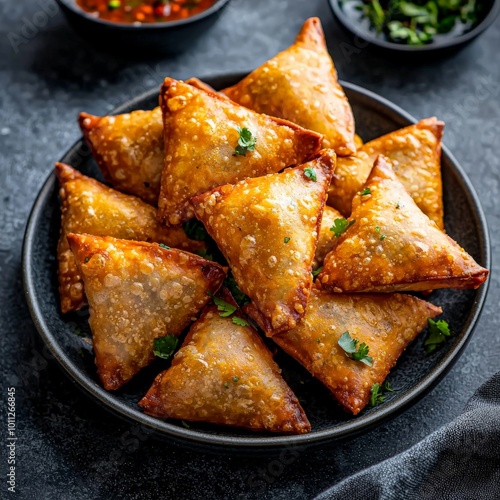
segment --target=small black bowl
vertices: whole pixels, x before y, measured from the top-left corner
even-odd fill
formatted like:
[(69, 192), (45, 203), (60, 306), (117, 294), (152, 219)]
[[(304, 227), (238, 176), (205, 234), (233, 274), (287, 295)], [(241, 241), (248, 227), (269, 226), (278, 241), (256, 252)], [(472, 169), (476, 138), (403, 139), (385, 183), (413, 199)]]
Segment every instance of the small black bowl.
[(214, 24), (219, 15), (230, 0), (218, 0), (209, 8), (191, 17), (175, 21), (142, 24), (118, 23), (96, 18), (79, 7), (74, 0), (56, 0), (68, 21), (75, 31), (93, 45), (101, 50), (120, 51), (121, 55), (125, 54), (146, 56), (150, 54), (173, 53), (178, 53), (187, 49), (200, 34)]
[(378, 34), (371, 29), (369, 21), (361, 18), (360, 12), (350, 8), (344, 8), (347, 2), (354, 4), (354, 0), (328, 0), (334, 15), (345, 29), (368, 43), (372, 47), (386, 55), (400, 57), (414, 56), (419, 57), (440, 56), (447, 55), (463, 47), (482, 33), (493, 23), (500, 11), (500, 0), (483, 0), (484, 6), (480, 19), (474, 28), (462, 34), (455, 34), (451, 33), (439, 35), (430, 43), (426, 45), (414, 46), (392, 42), (386, 39), (383, 34)]

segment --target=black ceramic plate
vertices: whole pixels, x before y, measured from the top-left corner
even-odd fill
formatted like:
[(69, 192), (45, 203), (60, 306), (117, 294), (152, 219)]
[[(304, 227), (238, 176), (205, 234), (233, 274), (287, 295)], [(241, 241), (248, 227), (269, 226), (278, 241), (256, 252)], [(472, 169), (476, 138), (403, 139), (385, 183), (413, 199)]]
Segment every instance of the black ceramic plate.
[[(184, 428), (178, 421), (163, 421), (143, 414), (137, 403), (150, 386), (156, 374), (166, 366), (162, 360), (156, 361), (120, 390), (115, 392), (106, 392), (98, 381), (91, 348), (83, 336), (90, 336), (86, 310), (66, 315), (60, 314), (56, 269), (56, 247), (59, 234), (60, 216), (55, 175), (51, 174), (38, 195), (28, 222), (23, 251), (23, 273), (26, 296), (32, 317), (43, 339), (57, 360), (73, 379), (94, 398), (119, 415), (154, 429), (159, 434), (189, 445), (219, 445), (219, 449), (264, 451), (286, 445), (307, 445), (346, 438), (365, 431), (409, 407), (431, 388), (447, 371), (461, 354), (477, 322), (487, 291), (487, 283), (476, 291), (438, 290), (430, 298), (432, 302), (443, 307), (443, 318), (449, 322), (454, 335), (444, 347), (431, 356), (424, 354), (422, 334), (405, 352), (389, 376), (392, 386), (400, 390), (390, 394), (384, 403), (374, 408), (368, 408), (356, 417), (347, 416), (334, 401), (327, 389), (284, 353), (278, 352), (276, 360), (283, 370), (283, 375), (299, 398), (312, 424), (312, 432), (306, 435), (281, 436), (199, 424)], [(445, 147), (442, 160), (446, 229), (482, 266), (490, 266), (489, 243), (486, 222), (477, 195), (462, 169)], [(342, 83), (355, 114), (358, 134), (368, 140), (415, 122), (411, 116), (381, 97), (349, 83)], [(79, 140), (60, 160), (74, 166), (86, 174), (99, 177), (97, 168), (84, 142)], [(158, 90), (152, 90), (114, 110), (119, 113), (140, 109), (152, 109), (158, 103)], [(232, 74), (204, 80), (217, 89), (236, 83), (244, 74)]]

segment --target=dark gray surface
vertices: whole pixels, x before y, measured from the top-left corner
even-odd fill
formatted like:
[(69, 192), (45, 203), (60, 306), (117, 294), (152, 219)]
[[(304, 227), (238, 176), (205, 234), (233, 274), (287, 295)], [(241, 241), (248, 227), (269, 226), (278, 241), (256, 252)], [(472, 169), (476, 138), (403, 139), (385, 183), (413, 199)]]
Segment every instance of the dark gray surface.
[[(392, 63), (376, 58), (340, 31), (323, 0), (291, 1), (254, 1), (234, 0), (211, 31), (203, 35), (189, 53), (175, 58), (132, 63), (119, 57), (96, 53), (73, 34), (48, 0), (37, 2), (0, 3), (0, 119), (1, 215), (0, 264), (2, 272), (0, 322), (3, 385), (17, 386), (17, 491), (21, 498), (234, 498), (240, 495), (250, 498), (307, 498), (356, 471), (402, 451), (457, 415), (478, 385), (498, 370), (500, 283), (495, 271), (492, 275), (488, 300), (479, 325), (464, 355), (443, 382), (420, 403), (385, 426), (355, 440), (316, 452), (289, 452), (278, 459), (245, 459), (213, 456), (181, 450), (153, 438), (114, 417), (84, 396), (47, 357), (27, 312), (20, 279), (20, 256), (24, 224), (35, 196), (54, 163), (79, 135), (75, 119), (81, 109), (101, 115), (130, 97), (159, 84), (166, 74), (179, 78), (252, 68), (291, 43), (305, 17), (320, 15), (341, 77), (381, 94), (419, 118), (435, 114), (447, 122), (445, 141), (468, 173), (479, 194), (490, 225), (494, 271), (500, 260), (500, 108), (500, 26), (498, 21), (486, 34), (456, 55), (445, 60), (418, 64)], [(28, 35), (15, 52), (8, 34), (24, 35)], [(27, 32), (25, 26), (34, 20), (40, 25)], [(5, 466), (5, 449), (2, 445), (2, 476)], [(45, 24), (42, 5), (49, 13)]]

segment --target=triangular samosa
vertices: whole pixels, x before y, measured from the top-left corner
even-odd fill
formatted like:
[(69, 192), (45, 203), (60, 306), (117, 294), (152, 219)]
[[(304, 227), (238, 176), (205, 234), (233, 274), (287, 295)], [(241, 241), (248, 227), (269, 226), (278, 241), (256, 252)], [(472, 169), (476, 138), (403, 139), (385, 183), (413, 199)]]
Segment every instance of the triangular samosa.
[(273, 360), (271, 354), (253, 327), (234, 323), (231, 317), (222, 317), (215, 306), (207, 306), (198, 321), (193, 324), (181, 348), (175, 355), (170, 368), (157, 376), (151, 388), (139, 404), (147, 414), (162, 418), (171, 418), (249, 428), (255, 431), (267, 431), (299, 434), (310, 432), (310, 424), (295, 395), (280, 375), (280, 369)]
[(342, 88), (338, 82), (336, 70), (327, 49), (323, 31), (319, 18), (311, 18), (306, 21), (292, 46), (277, 55), (252, 72), (235, 86), (223, 90), (232, 100), (258, 112), (286, 119), (324, 135), (323, 147), (334, 149), (339, 156), (354, 154), (356, 150), (354, 138), (354, 120), (351, 108)]
[(83, 279), (90, 310), (89, 321), (93, 336), (93, 344), (98, 372), (104, 387), (109, 390), (119, 388), (154, 359), (153, 348), (154, 339), (169, 334), (178, 335), (190, 324), (220, 286), (225, 276), (225, 270), (219, 265), (192, 254), (175, 249), (167, 249), (156, 244), (79, 234), (68, 234), (68, 240)]
[(61, 231), (58, 246), (58, 274), (61, 309), (63, 313), (82, 308), (86, 303), (82, 282), (66, 237), (70, 233), (86, 233), (101, 236), (112, 236), (118, 238), (162, 243), (174, 247), (194, 252), (204, 247), (204, 243), (189, 239), (181, 228), (166, 228), (157, 221), (155, 209), (138, 198), (118, 192), (64, 164), (57, 163), (55, 169), (60, 184), (61, 212)]
[(378, 155), (384, 155), (392, 162), (395, 173), (413, 199), (422, 211), (437, 224), (440, 229), (444, 229), (443, 216), (442, 186), (441, 171), (441, 141), (444, 125), (434, 117), (422, 120), (416, 124), (400, 129), (368, 142), (360, 147), (355, 156), (338, 158), (337, 167), (329, 192), (328, 204), (336, 208), (346, 216), (350, 215), (352, 200), (357, 192), (362, 188)]
[(335, 153), (331, 150), (325, 150), (315, 159), (301, 166), (287, 169), (281, 173), (246, 180), (234, 185), (226, 185), (193, 198), (192, 202), (196, 216), (200, 219), (226, 258), (240, 290), (253, 300), (245, 309), (269, 336), (293, 328), (303, 316), (312, 281), (311, 269), (315, 253), (327, 189), (335, 164)]
[(331, 229), (334, 225), (336, 219), (341, 219), (344, 217), (336, 210), (329, 206), (325, 205), (322, 217), (321, 225), (316, 250), (315, 257), (313, 263), (313, 269), (315, 270), (321, 266), (325, 257), (334, 247), (338, 241)]
[(442, 288), (478, 288), (486, 279), (488, 271), (477, 264), (472, 257), (453, 240), (438, 228), (417, 206), (395, 174), (388, 160), (380, 155), (376, 161), (371, 173), (361, 192), (354, 197), (352, 213), (344, 233), (340, 235), (338, 244), (325, 258), (323, 270), (316, 281), (321, 287), (337, 292), (371, 292), (424, 291)]
[[(119, 191), (134, 195), (153, 205), (157, 206), (160, 189), (161, 174), (164, 163), (164, 146), (162, 113), (159, 106), (152, 110), (139, 110), (124, 114), (111, 116), (96, 116), (85, 113), (80, 113), (79, 124), (85, 139), (106, 181)], [(195, 87), (214, 92), (212, 88), (194, 77), (185, 82)]]
[[(442, 312), (441, 308), (435, 306), (425, 301), (406, 294), (331, 294), (313, 289), (307, 307), (307, 312), (301, 323), (293, 330), (274, 336), (273, 340), (289, 354), (302, 364), (312, 375), (320, 380), (346, 409), (356, 415), (365, 407), (369, 400), (371, 387), (377, 383), (381, 385), (407, 346), (426, 325), (428, 318), (433, 318)], [(369, 348), (364, 361), (355, 360), (352, 353), (347, 353), (338, 342), (347, 331), (350, 339), (358, 341), (354, 347), (359, 353), (363, 343)]]
[(256, 113), (215, 94), (196, 89), (182, 82), (167, 78), (162, 88), (160, 99), (163, 112), (165, 141), (165, 165), (162, 175), (161, 191), (158, 204), (160, 219), (168, 225), (177, 225), (194, 216), (189, 203), (190, 198), (218, 186), (239, 181), (248, 177), (256, 177), (279, 171), (288, 166), (302, 163), (318, 151), (321, 143), (320, 135), (283, 120)]

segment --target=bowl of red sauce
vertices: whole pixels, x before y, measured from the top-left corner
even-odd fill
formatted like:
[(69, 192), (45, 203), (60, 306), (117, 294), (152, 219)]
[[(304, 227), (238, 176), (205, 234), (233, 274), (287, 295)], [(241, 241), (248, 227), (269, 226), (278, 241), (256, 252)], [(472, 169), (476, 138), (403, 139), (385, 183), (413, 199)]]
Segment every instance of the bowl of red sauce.
[(189, 47), (196, 38), (213, 24), (230, 0), (56, 0), (70, 24), (79, 34), (101, 50), (119, 51), (121, 55), (141, 55), (145, 57), (160, 53), (178, 53)]

